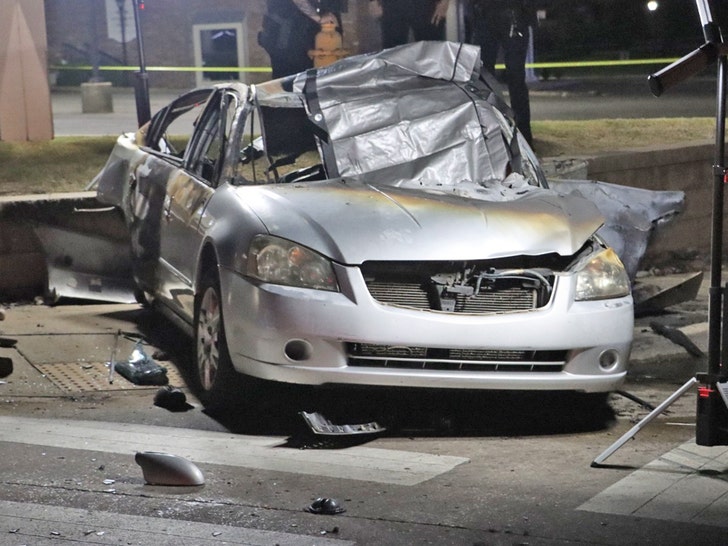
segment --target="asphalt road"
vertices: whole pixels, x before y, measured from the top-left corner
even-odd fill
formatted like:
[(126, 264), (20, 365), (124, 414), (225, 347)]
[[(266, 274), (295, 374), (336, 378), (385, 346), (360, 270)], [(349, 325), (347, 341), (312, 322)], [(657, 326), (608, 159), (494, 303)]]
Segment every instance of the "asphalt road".
[(642, 76), (633, 76), (551, 80), (543, 82), (532, 82), (531, 90), (532, 120), (579, 120), (594, 119), (688, 117), (712, 117), (716, 116), (717, 100), (717, 92), (715, 78), (705, 76), (686, 81), (668, 90), (657, 98), (650, 92), (646, 75)]

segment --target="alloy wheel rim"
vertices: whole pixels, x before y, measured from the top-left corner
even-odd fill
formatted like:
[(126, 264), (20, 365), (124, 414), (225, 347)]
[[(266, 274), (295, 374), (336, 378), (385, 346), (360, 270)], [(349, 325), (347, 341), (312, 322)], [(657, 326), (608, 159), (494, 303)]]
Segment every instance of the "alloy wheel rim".
[(213, 386), (219, 366), (220, 307), (217, 292), (212, 288), (208, 288), (205, 292), (201, 302), (197, 330), (197, 358), (199, 378), (204, 391), (209, 391)]

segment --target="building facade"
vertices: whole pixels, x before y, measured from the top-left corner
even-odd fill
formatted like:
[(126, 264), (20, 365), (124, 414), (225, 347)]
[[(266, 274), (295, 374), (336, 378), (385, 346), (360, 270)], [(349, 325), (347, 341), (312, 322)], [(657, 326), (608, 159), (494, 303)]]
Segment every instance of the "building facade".
[[(270, 60), (266, 52), (258, 43), (258, 34), (261, 29), (267, 0), (145, 0), (139, 17), (145, 62), (151, 87), (187, 88), (222, 79), (239, 79), (250, 84), (270, 79)], [(133, 71), (121, 67), (139, 67), (140, 60), (132, 0), (45, 0), (49, 63), (52, 85), (76, 85), (88, 81), (111, 81), (116, 85), (132, 85)], [(379, 49), (380, 40), (378, 22), (370, 16), (368, 0), (349, 0), (342, 15), (344, 47), (351, 55)], [(203, 69), (237, 66), (239, 71), (229, 72)], [(77, 66), (85, 66), (83, 70), (73, 69)]]

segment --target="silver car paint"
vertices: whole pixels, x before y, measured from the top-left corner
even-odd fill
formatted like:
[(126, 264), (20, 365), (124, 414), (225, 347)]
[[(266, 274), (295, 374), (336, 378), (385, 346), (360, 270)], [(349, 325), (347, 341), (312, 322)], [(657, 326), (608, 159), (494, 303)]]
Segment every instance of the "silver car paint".
[[(466, 84), (478, 70), (477, 47), (429, 43), (350, 60), (317, 73), (322, 109), (313, 106), (305, 90), (306, 75), (298, 76), (293, 92), (283, 92), (277, 82), (252, 88), (239, 84), (230, 86), (241, 98), (282, 107), (305, 104), (312, 118), (323, 111), (330, 141), (323, 158), (344, 176), (329, 181), (273, 185), (236, 186), (224, 167), (221, 186), (215, 189), (158, 153), (138, 148), (141, 133), (122, 136), (98, 182), (99, 200), (120, 206), (127, 214), (138, 281), (186, 324), (193, 323), (192, 305), (203, 254), (211, 251), (219, 269), (228, 341), (235, 368), (241, 372), (274, 380), (314, 384), (331, 382), (373, 385), (492, 389), (568, 389), (608, 392), (624, 379), (632, 335), (632, 297), (575, 303), (573, 271), (556, 272), (552, 298), (546, 307), (528, 312), (475, 315), (413, 309), (379, 303), (370, 296), (357, 264), (367, 261), (455, 261), (556, 253), (575, 256), (604, 221), (594, 205), (580, 196), (565, 197), (535, 184), (498, 201), (465, 197), (454, 190), (463, 181), (491, 189), (505, 177), (512, 156), (507, 144), (514, 136), (488, 104), (461, 88), (447, 97), (471, 105), (468, 121), (465, 106), (443, 110), (435, 99), (407, 106), (419, 112), (436, 104), (429, 133), (408, 133), (400, 127), (378, 133), (386, 139), (399, 133), (415, 144), (415, 157), (392, 154), (384, 165), (378, 149), (359, 135), (347, 141), (336, 136), (361, 129), (358, 116), (348, 121), (332, 116), (336, 105), (361, 78), (368, 81), (400, 83), (414, 95), (424, 75), (434, 87)], [(562, 372), (478, 372), (372, 368), (347, 366), (346, 342), (437, 347), (567, 350), (567, 359)], [(298, 242), (332, 259), (341, 291), (337, 293), (260, 283), (244, 276), (249, 242), (259, 233), (269, 233)], [(613, 366), (599, 367), (599, 356), (608, 351), (615, 355)], [(368, 147), (358, 163), (353, 161), (364, 142)], [(236, 148), (226, 154), (228, 163), (238, 157)], [(336, 93), (326, 96), (327, 77)], [(239, 111), (250, 111), (250, 103), (243, 103)], [(463, 137), (450, 145), (454, 133)]]

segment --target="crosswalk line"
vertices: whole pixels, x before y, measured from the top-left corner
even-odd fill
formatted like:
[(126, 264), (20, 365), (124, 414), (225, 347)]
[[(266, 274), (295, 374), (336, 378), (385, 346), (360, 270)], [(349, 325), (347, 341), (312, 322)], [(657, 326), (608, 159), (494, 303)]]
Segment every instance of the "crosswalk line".
[(468, 462), (468, 458), (358, 446), (333, 450), (305, 450), (284, 447), (285, 438), (279, 437), (237, 435), (232, 433), (135, 424), (61, 419), (40, 419), (25, 417), (0, 416), (0, 441), (64, 448), (126, 454), (133, 454), (140, 451), (156, 451), (170, 453), (190, 460), (195, 463), (206, 463), (275, 471), (412, 486), (447, 472), (459, 465)]

